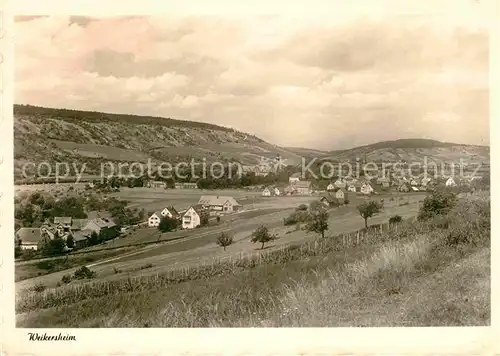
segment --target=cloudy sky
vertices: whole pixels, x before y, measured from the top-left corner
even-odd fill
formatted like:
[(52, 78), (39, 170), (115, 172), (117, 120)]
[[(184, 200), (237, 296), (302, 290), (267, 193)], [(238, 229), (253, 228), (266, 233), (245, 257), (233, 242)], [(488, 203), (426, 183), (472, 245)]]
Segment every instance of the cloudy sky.
[(17, 18), (15, 25), (15, 103), (43, 106), (160, 116), (208, 122), (233, 127), (280, 145), (328, 149), (346, 148), (383, 140), (402, 138), (427, 138), (471, 144), (489, 144), (488, 75), (488, 33), (484, 21), (471, 9), (466, 17), (449, 14), (380, 14), (376, 16), (319, 14), (315, 16), (265, 15), (232, 16), (214, 15), (178, 15), (151, 17), (26, 16)]

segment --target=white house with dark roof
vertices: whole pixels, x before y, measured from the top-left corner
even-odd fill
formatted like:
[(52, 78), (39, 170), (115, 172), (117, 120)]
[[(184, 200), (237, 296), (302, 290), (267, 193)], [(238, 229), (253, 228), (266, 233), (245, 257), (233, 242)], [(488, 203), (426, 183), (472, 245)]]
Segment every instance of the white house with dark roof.
[(367, 195), (372, 194), (374, 191), (373, 187), (367, 182), (366, 182), (362, 184), (360, 190), (361, 193)]
[(181, 220), (182, 222), (182, 228), (185, 229), (192, 229), (198, 227), (201, 223), (201, 218), (204, 213), (205, 213), (203, 208), (200, 204), (189, 207), (183, 215)]
[(25, 250), (29, 249), (33, 250), (37, 250), (40, 242), (43, 240), (42, 235), (40, 228), (24, 227), (18, 230), (15, 234), (16, 242), (21, 249)]

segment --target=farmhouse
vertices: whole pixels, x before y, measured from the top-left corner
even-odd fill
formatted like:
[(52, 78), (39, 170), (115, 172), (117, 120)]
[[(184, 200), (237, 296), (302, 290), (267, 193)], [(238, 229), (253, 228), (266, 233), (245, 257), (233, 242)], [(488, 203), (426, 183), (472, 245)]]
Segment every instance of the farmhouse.
[(21, 249), (25, 250), (29, 249), (33, 250), (37, 250), (39, 244), (42, 240), (42, 234), (40, 228), (23, 227), (18, 230), (15, 235), (16, 241), (16, 245), (21, 247)]
[(312, 192), (311, 182), (309, 181), (299, 181), (292, 184), (295, 189), (297, 195), (310, 195)]
[(333, 183), (331, 183), (327, 186), (326, 190), (329, 191), (334, 191), (336, 187), (335, 186)]
[(342, 188), (340, 188), (335, 192), (335, 196), (338, 200), (343, 202), (347, 197), (348, 194), (346, 190)]
[(364, 194), (368, 195), (373, 193), (374, 191), (373, 187), (367, 182), (366, 182), (362, 184), (360, 190), (361, 193)]
[(205, 211), (202, 206), (200, 204), (189, 207), (183, 215), (182, 218), (182, 228), (185, 229), (191, 229), (195, 228), (201, 224), (201, 218), (205, 213)]
[(300, 180), (301, 174), (299, 173), (293, 173), (289, 178), (289, 183), (293, 183), (301, 181)]
[(106, 218), (94, 218), (96, 219), (91, 219), (83, 226), (82, 230), (89, 230), (98, 234), (102, 231), (107, 230), (111, 230), (116, 228), (116, 224), (110, 219)]
[(183, 183), (174, 183), (175, 189), (198, 189), (198, 187), (197, 183), (187, 182)]
[(205, 195), (200, 197), (198, 204), (209, 210), (216, 211), (220, 211), (226, 213), (230, 213), (236, 210), (241, 206), (233, 197), (227, 196), (217, 196)]

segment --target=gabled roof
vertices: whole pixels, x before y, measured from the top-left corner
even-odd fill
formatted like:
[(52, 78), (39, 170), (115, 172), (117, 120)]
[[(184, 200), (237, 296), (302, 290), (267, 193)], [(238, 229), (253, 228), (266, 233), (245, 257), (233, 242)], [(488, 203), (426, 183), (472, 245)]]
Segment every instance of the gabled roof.
[(229, 196), (220, 196), (204, 195), (200, 197), (198, 204), (205, 205), (213, 206), (218, 205), (223, 205), (228, 201), (233, 204), (232, 205), (236, 206), (240, 205), (233, 197)]
[(71, 229), (76, 230), (82, 229), (88, 221), (88, 219), (72, 219), (72, 222)]
[(204, 213), (204, 210), (203, 205), (199, 204), (196, 204), (191, 206), (183, 213), (186, 214), (191, 208), (199, 215), (200, 215)]
[(22, 243), (31, 244), (37, 244), (41, 239), (41, 233), (40, 228), (23, 227), (19, 229), (16, 233), (16, 237), (22, 241)]
[(70, 217), (54, 217), (54, 224), (58, 224), (71, 225), (72, 221), (72, 218)]
[(86, 240), (91, 235), (93, 231), (89, 229), (84, 230), (78, 231), (72, 234), (73, 236), (74, 241), (79, 241)]
[(325, 194), (325, 196), (324, 194), (320, 200), (325, 200), (329, 202), (330, 203), (336, 201), (336, 197), (331, 194)]
[(88, 221), (88, 223), (91, 223), (95, 224), (98, 228), (110, 228), (116, 226), (116, 225), (111, 219), (105, 218), (96, 218)]

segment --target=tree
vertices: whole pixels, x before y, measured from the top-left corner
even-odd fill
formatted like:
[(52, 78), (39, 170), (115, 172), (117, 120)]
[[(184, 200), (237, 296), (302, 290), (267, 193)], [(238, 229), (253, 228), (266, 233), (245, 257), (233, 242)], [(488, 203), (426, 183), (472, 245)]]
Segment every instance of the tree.
[(62, 254), (64, 252), (66, 245), (65, 241), (56, 233), (53, 239), (50, 239), (43, 244), (42, 249), (42, 254), (45, 256), (54, 256)]
[(273, 240), (276, 239), (276, 236), (271, 234), (270, 233), (267, 227), (261, 225), (252, 233), (251, 242), (255, 243), (258, 242), (262, 244), (261, 249), (263, 249), (265, 243)]
[(367, 224), (368, 219), (377, 214), (382, 210), (382, 204), (376, 201), (371, 200), (358, 205), (357, 208), (359, 213), (364, 220), (365, 222), (365, 228), (369, 227), (368, 226), (368, 222)]
[(100, 242), (99, 239), (99, 234), (98, 236), (97, 232), (93, 231), (88, 239), (88, 245), (91, 246), (96, 245)]
[(209, 216), (206, 214), (202, 214), (202, 216), (200, 218), (200, 224), (201, 226), (205, 226), (208, 225), (209, 221)]
[(66, 246), (71, 249), (74, 247), (74, 239), (72, 235), (69, 235), (66, 240)]
[(311, 213), (311, 218), (309, 222), (307, 223), (306, 227), (307, 231), (321, 234), (322, 238), (324, 238), (325, 231), (328, 230), (328, 213), (323, 209), (319, 209)]
[(309, 206), (309, 210), (312, 212), (319, 211), (319, 210), (323, 210), (324, 204), (317, 200), (314, 201), (312, 201)]
[(455, 206), (456, 202), (456, 195), (452, 192), (445, 190), (441, 191), (437, 190), (430, 195), (425, 198), (422, 206), (419, 211), (418, 218), (420, 220), (426, 220), (431, 218), (437, 215), (445, 215)]
[(399, 215), (395, 215), (391, 217), (390, 216), (389, 223), (390, 224), (396, 224), (401, 222), (402, 221), (402, 217)]
[(159, 224), (158, 229), (162, 232), (169, 232), (177, 228), (178, 224), (178, 220), (171, 218), (167, 216), (168, 217), (162, 217)]
[(226, 232), (221, 232), (217, 237), (217, 245), (222, 246), (225, 252), (227, 246), (231, 245), (233, 242), (233, 236)]

